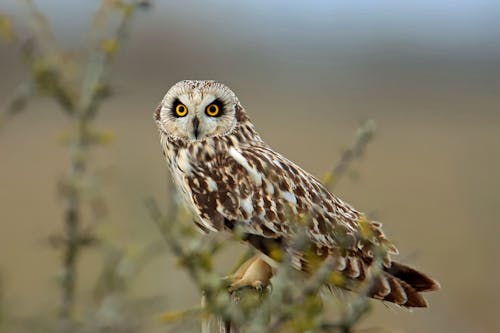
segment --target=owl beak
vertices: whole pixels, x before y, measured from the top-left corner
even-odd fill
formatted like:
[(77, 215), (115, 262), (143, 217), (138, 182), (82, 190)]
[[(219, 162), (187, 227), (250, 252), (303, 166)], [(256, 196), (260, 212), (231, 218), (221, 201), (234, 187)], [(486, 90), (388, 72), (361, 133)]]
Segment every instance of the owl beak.
[(193, 129), (193, 133), (195, 138), (198, 139), (199, 131), (199, 119), (196, 117), (194, 117), (193, 121), (192, 119)]

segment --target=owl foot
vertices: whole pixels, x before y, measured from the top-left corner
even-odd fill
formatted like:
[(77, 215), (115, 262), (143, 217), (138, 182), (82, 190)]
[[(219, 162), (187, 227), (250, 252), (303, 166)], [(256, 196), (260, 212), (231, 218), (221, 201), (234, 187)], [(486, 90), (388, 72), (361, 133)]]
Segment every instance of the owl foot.
[(273, 275), (272, 267), (257, 255), (248, 260), (233, 274), (228, 277), (229, 283), (230, 281), (229, 291), (232, 292), (248, 287), (256, 289), (259, 293), (263, 293), (270, 284), (270, 280)]

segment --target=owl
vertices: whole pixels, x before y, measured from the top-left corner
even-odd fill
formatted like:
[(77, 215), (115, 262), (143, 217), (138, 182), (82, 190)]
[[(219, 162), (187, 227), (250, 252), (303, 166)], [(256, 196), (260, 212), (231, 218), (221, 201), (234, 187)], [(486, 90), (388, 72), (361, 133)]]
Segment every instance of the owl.
[[(404, 307), (427, 307), (427, 302), (420, 293), (439, 289), (439, 284), (433, 279), (411, 267), (391, 260), (391, 255), (397, 254), (397, 249), (385, 236), (378, 222), (370, 221), (361, 213), (328, 191), (320, 181), (296, 164), (274, 150), (260, 137), (234, 92), (223, 84), (215, 81), (185, 80), (177, 83), (169, 89), (153, 115), (159, 131), (161, 146), (176, 187), (186, 205), (193, 213), (198, 227), (204, 231), (221, 231), (238, 232), (240, 237), (268, 259), (280, 261), (284, 253), (293, 256), (292, 265), (303, 272), (311, 271), (314, 262), (323, 261), (328, 258), (333, 262), (332, 277), (328, 283), (354, 292), (371, 278), (367, 295), (373, 298), (394, 303)], [(304, 233), (310, 244), (307, 251), (300, 252), (292, 244), (298, 233), (305, 229)], [(384, 248), (382, 271), (377, 275), (372, 274), (377, 250)], [(240, 269), (239, 278), (248, 273), (250, 267), (263, 267), (259, 259), (253, 259)]]

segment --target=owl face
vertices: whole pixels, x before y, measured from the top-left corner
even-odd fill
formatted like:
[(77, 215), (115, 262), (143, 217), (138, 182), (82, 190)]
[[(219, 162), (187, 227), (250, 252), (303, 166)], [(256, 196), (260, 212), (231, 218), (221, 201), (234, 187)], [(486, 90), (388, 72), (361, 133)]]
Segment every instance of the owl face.
[(158, 127), (167, 135), (189, 142), (202, 140), (209, 137), (229, 134), (233, 130), (236, 125), (237, 120), (236, 113), (237, 108), (240, 104), (234, 93), (226, 86), (220, 83), (213, 81), (203, 81), (185, 80), (177, 83), (167, 92), (156, 112), (155, 117)]

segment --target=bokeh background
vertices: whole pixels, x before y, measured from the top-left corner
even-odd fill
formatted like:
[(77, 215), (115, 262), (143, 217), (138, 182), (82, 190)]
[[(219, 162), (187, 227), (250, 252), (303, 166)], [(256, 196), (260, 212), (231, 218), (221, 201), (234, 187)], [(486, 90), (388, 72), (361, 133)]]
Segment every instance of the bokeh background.
[[(381, 327), (390, 332), (500, 332), (499, 242), (500, 168), (500, 2), (492, 0), (437, 1), (218, 1), (157, 1), (151, 10), (138, 15), (114, 65), (112, 81), (116, 95), (103, 106), (96, 127), (115, 131), (115, 142), (94, 152), (92, 158), (102, 170), (108, 213), (99, 231), (130, 250), (160, 237), (142, 202), (147, 195), (165, 201), (167, 174), (151, 113), (168, 88), (179, 79), (216, 79), (229, 85), (238, 95), (264, 139), (276, 149), (320, 178), (336, 162), (342, 149), (349, 145), (360, 120), (373, 119), (378, 123), (378, 133), (362, 160), (352, 165), (357, 177), (342, 179), (336, 193), (361, 210), (373, 213), (384, 223), (386, 233), (400, 246), (400, 259), (425, 270), (442, 282), (442, 292), (429, 294), (430, 310), (400, 311), (378, 304), (360, 327)], [(68, 151), (55, 140), (68, 123), (52, 102), (40, 98), (30, 103), (27, 110), (4, 125), (0, 134), (0, 268), (5, 296), (3, 307), (7, 316), (18, 319), (55, 316), (60, 294), (55, 280), (60, 266), (59, 254), (48, 246), (47, 236), (61, 229), (63, 204), (55, 188), (68, 166)], [(199, 294), (165, 249), (141, 271), (131, 290), (135, 295), (164, 296), (160, 304), (166, 311), (199, 304)], [(57, 37), (65, 47), (79, 49), (99, 1), (73, 1), (39, 0), (38, 4), (52, 24)], [(28, 77), (15, 49), (0, 43), (0, 104), (4, 106), (18, 84)], [(78, 301), (90, 305), (92, 282), (101, 264), (98, 250), (85, 251), (79, 264)], [(2, 0), (0, 8), (22, 23), (27, 15), (17, 1)], [(155, 309), (143, 320), (155, 322), (158, 313)], [(151, 330), (162, 331), (161, 325), (150, 324)]]

